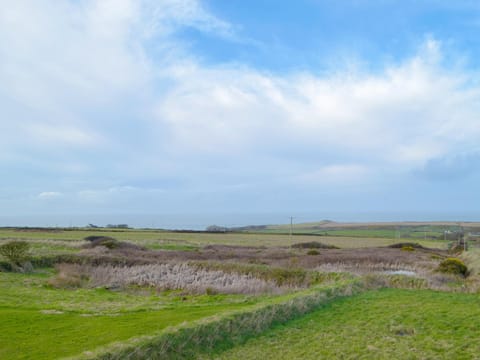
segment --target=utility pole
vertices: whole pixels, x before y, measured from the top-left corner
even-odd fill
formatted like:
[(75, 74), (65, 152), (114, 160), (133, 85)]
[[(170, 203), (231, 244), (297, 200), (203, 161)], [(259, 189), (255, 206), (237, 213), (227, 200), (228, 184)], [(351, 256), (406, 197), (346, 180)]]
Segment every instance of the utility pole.
[(289, 235), (290, 239), (290, 243), (292, 241), (293, 225), (293, 221), (294, 217), (290, 216), (290, 237)]
[(461, 244), (461, 241), (463, 237), (463, 233), (462, 235), (463, 229), (461, 224), (459, 221), (458, 225), (459, 229), (458, 231), (458, 235), (457, 239), (458, 237), (457, 243), (460, 247)]

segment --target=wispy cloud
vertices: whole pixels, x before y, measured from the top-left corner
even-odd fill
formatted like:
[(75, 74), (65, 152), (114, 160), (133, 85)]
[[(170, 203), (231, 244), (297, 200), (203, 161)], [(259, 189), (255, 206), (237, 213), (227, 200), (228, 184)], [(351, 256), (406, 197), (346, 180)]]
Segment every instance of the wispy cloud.
[(56, 199), (62, 197), (63, 194), (60, 192), (48, 191), (46, 192), (40, 192), (42, 193), (38, 194), (38, 198), (42, 200), (47, 200)]

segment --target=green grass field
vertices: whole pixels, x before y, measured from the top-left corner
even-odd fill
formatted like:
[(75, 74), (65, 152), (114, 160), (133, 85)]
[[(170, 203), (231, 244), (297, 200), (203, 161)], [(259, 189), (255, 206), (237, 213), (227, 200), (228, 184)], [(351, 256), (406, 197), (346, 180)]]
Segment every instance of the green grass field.
[[(194, 250), (207, 245), (214, 245), (218, 244), (244, 246), (289, 246), (295, 243), (317, 241), (342, 248), (356, 248), (378, 246), (385, 246), (404, 241), (412, 241), (412, 239), (395, 239), (386, 237), (370, 236), (354, 233), (350, 236), (327, 236), (295, 235), (291, 237), (285, 234), (265, 233), (203, 233), (173, 232), (154, 230), (125, 230), (81, 229), (45, 231), (19, 231), (12, 229), (0, 229), (0, 244), (13, 240), (26, 240), (32, 245), (32, 252), (37, 256), (65, 254), (79, 251), (86, 242), (84, 238), (91, 235), (101, 235), (113, 237), (121, 241), (128, 241), (154, 250)], [(413, 240), (424, 246), (434, 248), (446, 248), (448, 243), (444, 241), (417, 239)]]
[(385, 289), (378, 291), (372, 291), (348, 298), (338, 299), (304, 317), (275, 328), (256, 338), (252, 338), (244, 344), (217, 355), (216, 359), (333, 359), (480, 359), (480, 299), (478, 295), (466, 294), (444, 293), (425, 290), (409, 290)]
[(148, 334), (187, 321), (191, 321), (228, 311), (242, 309), (266, 299), (236, 295), (186, 296), (177, 293), (168, 293), (158, 294), (152, 291), (126, 293), (111, 291), (104, 289), (83, 289), (71, 290), (50, 288), (46, 282), (53, 271), (47, 270), (39, 274), (0, 273), (0, 359), (53, 359), (77, 354), (114, 341), (121, 341), (136, 336)]

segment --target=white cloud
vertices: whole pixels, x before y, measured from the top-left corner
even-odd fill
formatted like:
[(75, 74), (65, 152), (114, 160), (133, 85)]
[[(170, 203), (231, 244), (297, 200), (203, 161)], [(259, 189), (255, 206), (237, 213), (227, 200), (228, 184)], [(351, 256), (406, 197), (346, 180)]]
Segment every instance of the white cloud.
[(154, 16), (154, 23), (150, 28), (153, 33), (163, 32), (161, 33), (173, 31), (177, 26), (186, 26), (193, 27), (205, 32), (211, 32), (224, 37), (234, 37), (234, 30), (232, 25), (208, 12), (200, 1), (196, 0), (163, 0), (155, 2), (146, 2), (147, 6)]
[(63, 196), (63, 194), (59, 192), (49, 191), (45, 192), (41, 192), (37, 197), (42, 200), (48, 200), (55, 199), (59, 198)]
[(92, 132), (88, 133), (82, 129), (67, 125), (60, 125), (31, 123), (25, 125), (23, 130), (25, 135), (28, 135), (30, 141), (44, 145), (56, 147), (60, 145), (75, 146), (91, 146), (101, 142), (101, 136)]
[(176, 71), (176, 88), (160, 101), (157, 114), (161, 126), (167, 125), (171, 133), (170, 146), (182, 151), (233, 156), (242, 156), (246, 154), (273, 153), (280, 149), (301, 147), (311, 153), (338, 153), (351, 158), (372, 163), (376, 166), (408, 170), (423, 166), (428, 160), (474, 145), (479, 135), (478, 118), (480, 114), (480, 90), (467, 85), (468, 74), (457, 71), (450, 72), (442, 66), (440, 44), (429, 38), (417, 56), (403, 63), (387, 66), (384, 71), (375, 74), (363, 73), (348, 73), (326, 77), (321, 77), (306, 73), (281, 76), (262, 73), (253, 69), (239, 68), (211, 68), (188, 66), (182, 71)]
[[(3, 7), (0, 17), (0, 105), (4, 114), (2, 122), (14, 123), (0, 134), (0, 140), (12, 142), (12, 138), (18, 143), (27, 142), (23, 136), (33, 133), (39, 138), (43, 137), (59, 146), (69, 143), (86, 146), (106, 140), (100, 134), (104, 129), (101, 124), (110, 129), (118, 124), (113, 117), (123, 114), (121, 109), (116, 113), (115, 108), (124, 104), (137, 104), (139, 108), (131, 108), (132, 116), (142, 117), (142, 107), (151, 95), (152, 87), (158, 87), (156, 68), (161, 68), (178, 46), (171, 38), (173, 32), (183, 25), (225, 36), (233, 31), (230, 25), (212, 15), (196, 0), (150, 0), (136, 1), (132, 0), (84, 1), (76, 2), (47, 0), (43, 2), (20, 0)], [(155, 59), (147, 54), (152, 51), (157, 51)], [(153, 41), (155, 45), (147, 49), (146, 43)]]

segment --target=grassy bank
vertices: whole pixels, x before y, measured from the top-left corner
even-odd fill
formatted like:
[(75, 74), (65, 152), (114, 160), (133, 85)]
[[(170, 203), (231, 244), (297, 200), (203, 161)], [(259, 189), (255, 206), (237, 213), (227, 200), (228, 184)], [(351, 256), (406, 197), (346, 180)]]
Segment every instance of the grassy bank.
[(480, 351), (478, 340), (480, 336), (480, 300), (479, 295), (435, 292), (427, 290), (410, 290), (384, 289), (337, 300), (308, 315), (275, 328), (254, 339), (249, 339), (245, 344), (216, 355), (218, 359), (317, 359), (322, 358), (363, 359), (476, 359)]
[(355, 294), (363, 289), (362, 284), (352, 281), (334, 286), (314, 289), (298, 293), (278, 297), (257, 305), (253, 308), (213, 317), (184, 326), (175, 327), (152, 335), (131, 339), (125, 342), (115, 344), (86, 353), (74, 359), (191, 359), (204, 355), (209, 356), (221, 350), (230, 348), (264, 332), (272, 327), (292, 320), (310, 312), (327, 302), (338, 297)]

